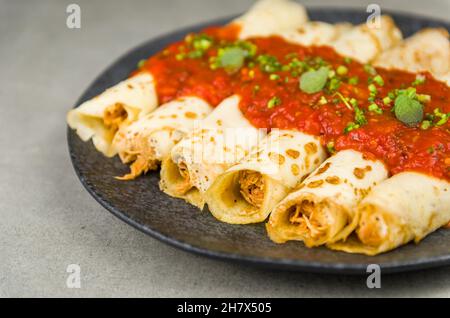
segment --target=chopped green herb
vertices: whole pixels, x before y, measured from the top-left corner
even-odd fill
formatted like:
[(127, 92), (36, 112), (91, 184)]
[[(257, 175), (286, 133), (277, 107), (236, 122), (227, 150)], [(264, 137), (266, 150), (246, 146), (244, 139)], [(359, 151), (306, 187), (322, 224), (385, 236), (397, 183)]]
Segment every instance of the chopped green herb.
[(269, 78), (271, 78), (269, 79), (275, 81), (280, 79), (280, 76), (277, 74), (271, 74)]
[(279, 97), (275, 96), (271, 98), (268, 102), (267, 107), (270, 109), (281, 104), (281, 99)]
[(443, 115), (440, 120), (436, 123), (436, 126), (441, 126), (445, 124), (446, 122), (447, 124), (447, 122), (450, 117), (450, 113), (446, 114), (443, 114)]
[(351, 85), (357, 85), (359, 82), (359, 78), (356, 76), (349, 78), (348, 83)]
[(338, 75), (342, 76), (347, 74), (348, 72), (348, 68), (346, 66), (342, 65), (340, 65), (337, 69), (336, 71)]
[(341, 81), (337, 78), (332, 78), (329, 82), (329, 83), (328, 87), (330, 91), (335, 91), (340, 87), (341, 83)]
[(432, 124), (431, 121), (427, 120), (424, 120), (421, 124), (420, 128), (423, 130), (426, 130), (430, 128)]
[(353, 108), (351, 104), (349, 102), (348, 98), (344, 97), (340, 92), (336, 92), (335, 95), (337, 95), (339, 98), (336, 103), (340, 101), (342, 101), (346, 107), (350, 110), (353, 110)]
[(392, 101), (390, 97), (389, 96), (385, 96), (387, 97), (383, 98), (383, 102), (385, 105), (389, 105)]
[(344, 129), (344, 133), (346, 133), (346, 134), (355, 129), (356, 129), (360, 127), (359, 125), (353, 122), (349, 122), (345, 128)]
[(184, 53), (180, 53), (175, 56), (176, 60), (180, 61), (184, 59), (186, 56)]
[(137, 64), (137, 67), (140, 68), (142, 68), (145, 64), (146, 60), (144, 59), (140, 60)]
[(321, 67), (317, 70), (313, 70), (303, 73), (300, 78), (300, 89), (305, 92), (309, 94), (316, 93), (322, 90), (327, 82), (329, 70), (328, 67)]
[(368, 64), (367, 64), (363, 66), (365, 67), (364, 68), (365, 72), (369, 74), (370, 75), (375, 76), (377, 74), (376, 70), (372, 65)]
[(368, 106), (368, 110), (377, 114), (382, 114), (383, 112), (382, 110), (377, 104), (373, 103)]
[(380, 86), (384, 86), (384, 82), (383, 78), (379, 75), (376, 75), (373, 79), (373, 80), (376, 84)]
[(422, 75), (418, 74), (416, 77), (416, 78), (412, 83), (411, 85), (413, 86), (417, 86), (425, 83), (426, 79), (426, 77)]
[(363, 125), (367, 124), (367, 121), (364, 114), (363, 110), (361, 109), (357, 106), (354, 107), (355, 115), (355, 120), (358, 125), (358, 128)]
[(427, 150), (427, 151), (429, 154), (433, 154), (435, 151), (434, 147), (429, 147)]
[(369, 90), (371, 94), (376, 95), (377, 91), (377, 89), (375, 85), (374, 84), (370, 84), (368, 87)]
[(194, 59), (201, 58), (203, 56), (204, 52), (201, 50), (193, 50), (195, 51), (191, 51), (185, 55), (189, 58)]
[(324, 105), (328, 103), (328, 101), (325, 96), (321, 96), (320, 101), (319, 99), (319, 104), (322, 105)]
[(207, 50), (213, 45), (213, 39), (207, 35), (203, 34), (198, 34), (200, 35), (195, 35), (191, 40), (192, 47), (196, 50), (206, 51)]
[(352, 58), (348, 57), (345, 57), (344, 59), (344, 63), (349, 64), (352, 62)]
[(336, 151), (335, 147), (335, 143), (333, 141), (329, 141), (331, 142), (328, 142), (326, 146), (328, 151), (330, 154), (334, 154)]
[(257, 62), (259, 63), (261, 70), (268, 73), (272, 73), (281, 70), (282, 66), (278, 60), (275, 56), (267, 55), (259, 55), (257, 58)]
[(427, 103), (431, 101), (431, 97), (430, 95), (422, 94), (417, 94), (417, 96), (416, 96), (418, 101), (422, 103)]

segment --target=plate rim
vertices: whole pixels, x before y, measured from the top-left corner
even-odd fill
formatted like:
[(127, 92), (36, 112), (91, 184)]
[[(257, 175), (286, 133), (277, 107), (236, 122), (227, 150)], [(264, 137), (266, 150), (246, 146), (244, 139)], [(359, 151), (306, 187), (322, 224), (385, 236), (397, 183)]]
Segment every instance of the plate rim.
[[(244, 263), (259, 267), (315, 273), (330, 274), (362, 275), (366, 273), (368, 263), (327, 263), (315, 261), (306, 261), (299, 259), (293, 259), (251, 256), (237, 253), (225, 252), (200, 247), (165, 235), (133, 219), (109, 202), (82, 173), (77, 165), (79, 164), (73, 144), (76, 135), (67, 124), (66, 127), (66, 139), (72, 166), (78, 178), (85, 189), (100, 205), (119, 219), (127, 224), (157, 240), (184, 251), (218, 260), (239, 263)], [(236, 17), (236, 15), (232, 15), (182, 27), (153, 37), (129, 49), (120, 55), (92, 80), (84, 90), (71, 109), (78, 107), (88, 93), (89, 89), (115, 65), (119, 64), (132, 53), (144, 48), (151, 43), (185, 34), (191, 30), (214, 25), (219, 25)], [(380, 264), (381, 269), (384, 274), (406, 272), (433, 268), (450, 265), (450, 252), (446, 255), (435, 256), (408, 261), (388, 261)], [(450, 32), (450, 22), (444, 20), (417, 14), (412, 14), (404, 11), (388, 10), (383, 10), (383, 13), (399, 17), (423, 20), (438, 24), (446, 25)], [(325, 6), (321, 7), (306, 7), (307, 12), (333, 11), (342, 14), (361, 13), (361, 9), (346, 7)]]

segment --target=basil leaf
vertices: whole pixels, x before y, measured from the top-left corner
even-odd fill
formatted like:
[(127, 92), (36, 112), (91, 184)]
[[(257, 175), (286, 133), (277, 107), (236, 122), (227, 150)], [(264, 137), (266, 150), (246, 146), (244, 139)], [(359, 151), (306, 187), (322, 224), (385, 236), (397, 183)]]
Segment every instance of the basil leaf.
[(217, 58), (217, 61), (220, 67), (222, 67), (230, 71), (235, 71), (239, 69), (243, 66), (245, 58), (247, 52), (243, 49), (239, 47), (228, 47), (219, 50)]
[(322, 90), (325, 86), (328, 78), (329, 70), (327, 67), (321, 67), (317, 70), (311, 70), (302, 74), (300, 78), (300, 89), (305, 92), (309, 94), (316, 93)]
[(421, 122), (423, 118), (423, 105), (419, 102), (406, 94), (401, 94), (395, 99), (395, 103), (394, 110), (396, 118), (405, 124), (411, 126), (417, 124)]

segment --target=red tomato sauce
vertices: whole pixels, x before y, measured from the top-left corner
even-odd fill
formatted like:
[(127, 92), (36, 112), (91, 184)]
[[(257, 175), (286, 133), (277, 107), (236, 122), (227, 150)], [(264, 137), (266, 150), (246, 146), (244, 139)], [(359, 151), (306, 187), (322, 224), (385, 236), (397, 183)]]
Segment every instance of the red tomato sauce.
[[(321, 137), (323, 145), (333, 145), (333, 150), (354, 149), (383, 161), (392, 175), (404, 171), (420, 171), (450, 181), (450, 120), (442, 125), (423, 129), (418, 125), (410, 127), (398, 120), (392, 111), (393, 103), (385, 104), (382, 99), (395, 89), (403, 89), (411, 86), (418, 75), (404, 71), (374, 68), (384, 81), (384, 85), (378, 86), (376, 100), (369, 101), (369, 81), (373, 74), (368, 73), (363, 64), (345, 58), (334, 51), (331, 47), (323, 46), (307, 47), (289, 43), (278, 37), (268, 37), (247, 40), (257, 46), (257, 54), (268, 54), (275, 57), (282, 63), (289, 63), (287, 56), (295, 54), (299, 61), (319, 57), (334, 69), (345, 64), (347, 72), (338, 89), (332, 94), (322, 91), (311, 94), (303, 92), (299, 87), (299, 76), (293, 76), (290, 71), (278, 70), (272, 77), (256, 65), (245, 64), (234, 72), (227, 72), (224, 68), (211, 69), (209, 61), (217, 55), (218, 49), (214, 46), (205, 51), (201, 58), (176, 58), (184, 50), (185, 42), (181, 41), (171, 45), (163, 51), (148, 59), (140, 71), (150, 71), (155, 78), (159, 100), (162, 104), (179, 97), (193, 95), (202, 98), (214, 106), (233, 94), (239, 94), (241, 98), (240, 108), (247, 119), (256, 127), (265, 128), (294, 129)], [(450, 113), (450, 88), (444, 83), (436, 80), (427, 72), (420, 74), (425, 78), (425, 82), (415, 86), (418, 94), (426, 94), (431, 97), (431, 101), (423, 103), (425, 114), (432, 114), (434, 109), (439, 108), (442, 113)], [(337, 96), (337, 92), (346, 97), (355, 99), (364, 113), (367, 123), (348, 132), (344, 131), (349, 122), (354, 122), (355, 111)], [(203, 33), (213, 37), (217, 44), (237, 39), (238, 30), (232, 27), (208, 28)], [(374, 103), (379, 106), (383, 113), (375, 113), (368, 110), (369, 105)], [(273, 107), (268, 107), (269, 101), (276, 96), (280, 103)], [(348, 83), (348, 79), (358, 77), (358, 83)]]

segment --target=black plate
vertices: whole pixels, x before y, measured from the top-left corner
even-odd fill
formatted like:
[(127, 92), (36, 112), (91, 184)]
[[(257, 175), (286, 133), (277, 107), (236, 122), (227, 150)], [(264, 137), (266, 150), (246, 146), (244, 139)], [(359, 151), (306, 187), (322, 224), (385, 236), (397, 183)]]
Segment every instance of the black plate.
[[(83, 143), (70, 128), (68, 134), (68, 141), (71, 158), (76, 172), (82, 183), (93, 197), (103, 206), (120, 219), (155, 238), (184, 250), (220, 259), (236, 261), (273, 268), (327, 273), (364, 274), (368, 264), (379, 264), (384, 272), (398, 272), (446, 265), (450, 265), (450, 231), (442, 230), (432, 234), (417, 246), (411, 244), (388, 253), (373, 257), (331, 251), (324, 248), (309, 249), (296, 242), (279, 245), (273, 243), (268, 239), (263, 224), (255, 225), (229, 225), (216, 220), (207, 212), (201, 212), (180, 200), (170, 198), (158, 190), (159, 173), (155, 172), (129, 182), (118, 181), (112, 177), (125, 173), (127, 168), (121, 164), (118, 158), (108, 159), (95, 150), (91, 142)], [(182, 38), (187, 33), (197, 31), (208, 25), (219, 25), (225, 23), (231, 19), (223, 19), (184, 29), (149, 41), (127, 53), (111, 66), (93, 82), (76, 104), (76, 106), (125, 78), (135, 68), (138, 61), (163, 49), (166, 45)], [(368, 15), (362, 10), (320, 8), (308, 10), (311, 19), (334, 23), (345, 21), (353, 23), (362, 23)], [(407, 36), (425, 27), (443, 27), (450, 30), (449, 24), (422, 17), (392, 13), (397, 24)]]

